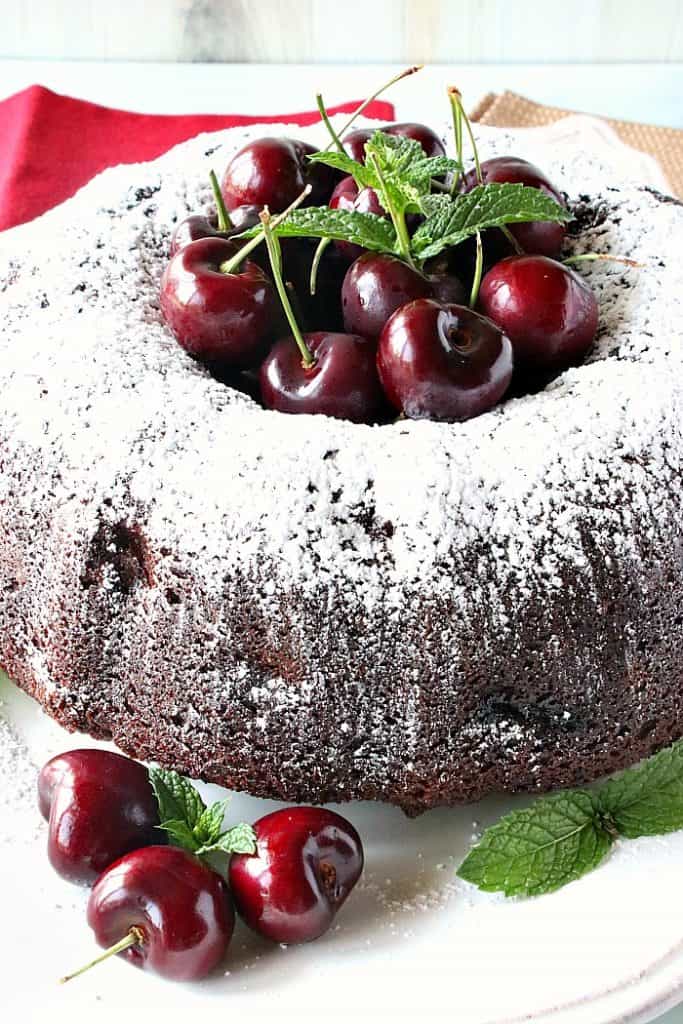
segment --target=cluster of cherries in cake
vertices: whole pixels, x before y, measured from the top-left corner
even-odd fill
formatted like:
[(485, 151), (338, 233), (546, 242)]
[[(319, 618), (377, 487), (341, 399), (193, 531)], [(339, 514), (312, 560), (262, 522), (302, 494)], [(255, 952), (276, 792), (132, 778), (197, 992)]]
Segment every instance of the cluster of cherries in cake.
[[(180, 344), (225, 382), (246, 391), (269, 408), (291, 413), (319, 413), (363, 423), (387, 422), (397, 416), (459, 422), (489, 410), (507, 393), (514, 378), (519, 390), (581, 361), (593, 343), (599, 318), (596, 298), (581, 277), (558, 259), (566, 229), (562, 223), (540, 222), (513, 224), (506, 233), (494, 228), (482, 233), (484, 274), (475, 309), (467, 307), (475, 267), (474, 239), (446, 250), (419, 269), (394, 254), (364, 251), (350, 242), (337, 241), (323, 253), (315, 296), (309, 293), (309, 275), (316, 242), (292, 237), (282, 241), (282, 266), (292, 305), (308, 331), (303, 336), (311, 358), (304, 360), (284, 321), (263, 245), (241, 260), (237, 233), (257, 225), (264, 206), (272, 215), (285, 211), (309, 184), (307, 204), (388, 216), (374, 191), (309, 158), (313, 147), (287, 138), (262, 138), (244, 146), (229, 163), (221, 184), (221, 196), (233, 226), (221, 231), (205, 217), (191, 216), (176, 227), (161, 287), (161, 312)], [(536, 166), (508, 155), (487, 160), (459, 180), (459, 192), (468, 192), (481, 182), (512, 182), (539, 189), (564, 206), (563, 196)], [(428, 126), (412, 123), (386, 126), (383, 132), (416, 140), (428, 156), (446, 155), (441, 141)], [(371, 130), (352, 130), (342, 139), (347, 154), (362, 164)]]
[(261, 935), (280, 944), (313, 941), (327, 930), (361, 874), (364, 854), (358, 833), (346, 819), (324, 808), (300, 806), (277, 810), (253, 823), (257, 850), (252, 854), (232, 854), (226, 879), (192, 852), (167, 844), (160, 823), (158, 807), (146, 767), (126, 757), (98, 749), (81, 749), (59, 755), (45, 764), (38, 778), (39, 809), (48, 823), (48, 857), (55, 870), (66, 879), (92, 886), (86, 918), (99, 944), (136, 965), (176, 980), (196, 980), (206, 975), (223, 960), (233, 934), (236, 910), (247, 925)]

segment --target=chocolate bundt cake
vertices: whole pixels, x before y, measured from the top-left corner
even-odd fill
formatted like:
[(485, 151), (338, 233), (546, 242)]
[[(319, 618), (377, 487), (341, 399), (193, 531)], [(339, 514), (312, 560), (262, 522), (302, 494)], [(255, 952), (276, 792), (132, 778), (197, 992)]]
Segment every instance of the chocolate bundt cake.
[[(512, 151), (539, 164), (566, 190), (576, 216), (569, 249), (617, 252), (644, 265), (599, 264), (584, 270), (600, 301), (601, 321), (597, 343), (585, 364), (562, 374), (538, 394), (513, 399), (462, 425), (403, 421), (380, 427), (265, 411), (247, 396), (215, 380), (180, 349), (159, 316), (158, 289), (174, 221), (210, 203), (207, 175), (263, 127), (198, 137), (150, 164), (109, 169), (57, 210), (0, 237), (2, 325), (0, 336), (0, 666), (66, 728), (112, 738), (126, 753), (255, 794), (312, 802), (358, 798), (392, 801), (411, 813), (504, 790), (536, 790), (581, 783), (634, 762), (683, 734), (682, 267), (683, 208), (674, 200), (622, 180), (581, 150), (545, 148), (536, 137), (481, 130), (482, 156)], [(319, 142), (319, 128), (295, 134)]]

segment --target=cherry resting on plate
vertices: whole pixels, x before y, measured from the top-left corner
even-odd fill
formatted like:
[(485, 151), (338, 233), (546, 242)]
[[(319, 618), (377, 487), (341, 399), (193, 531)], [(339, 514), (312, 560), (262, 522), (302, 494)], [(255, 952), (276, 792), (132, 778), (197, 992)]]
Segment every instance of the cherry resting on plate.
[(374, 423), (381, 417), (386, 405), (376, 368), (376, 345), (362, 336), (345, 333), (319, 331), (303, 335), (305, 343), (314, 359), (313, 365), (305, 366), (293, 335), (277, 341), (263, 363), (260, 372), (261, 397), (265, 407), (285, 413), (316, 413), (360, 423)]
[(216, 237), (224, 239), (228, 239), (259, 224), (259, 208), (254, 206), (241, 206), (232, 211), (231, 216), (232, 227), (225, 231), (219, 230), (217, 218), (200, 215), (191, 215), (179, 222), (175, 228), (171, 237), (170, 252), (171, 257), (182, 248), (194, 241), (207, 237)]
[(372, 136), (376, 130), (393, 136), (411, 138), (419, 143), (427, 156), (445, 156), (445, 149), (441, 140), (432, 129), (423, 124), (410, 122), (382, 125), (379, 129), (356, 129), (345, 135), (342, 141), (345, 149), (356, 162), (365, 163), (365, 144)]
[(407, 417), (447, 421), (462, 421), (487, 411), (495, 405), (508, 389), (511, 380), (513, 365), (512, 346), (508, 338), (490, 321), (463, 306), (441, 303), (431, 299), (418, 299), (402, 307), (389, 319), (380, 337), (377, 357), (380, 380), (391, 403)]
[(234, 242), (210, 237), (191, 242), (170, 260), (162, 276), (160, 298), (161, 310), (166, 322), (182, 347), (196, 358), (240, 369), (256, 365), (263, 357), (268, 348), (279, 319), (279, 310), (271, 282), (260, 267), (251, 260), (238, 261), (232, 273), (224, 270), (236, 257), (237, 251)]
[[(219, 875), (207, 867), (193, 854), (174, 846), (151, 846), (130, 853), (113, 864), (99, 877), (91, 892), (87, 912), (87, 919), (99, 945), (105, 947), (110, 955), (116, 953), (134, 965), (173, 980), (185, 981), (202, 979), (223, 960), (234, 930), (234, 915), (227, 886)], [(62, 980), (67, 980), (85, 971), (86, 967)]]
[(565, 368), (580, 362), (592, 345), (597, 330), (599, 311), (595, 296), (583, 279), (568, 266), (539, 255), (511, 256), (494, 266), (483, 278), (479, 295), (479, 309), (496, 324), (512, 341), (516, 365), (540, 370)]
[(295, 200), (307, 184), (312, 185), (312, 191), (307, 200), (307, 205), (323, 205), (328, 202), (338, 177), (337, 171), (320, 163), (312, 164), (305, 158), (316, 151), (315, 147), (299, 140), (266, 137), (253, 141), (242, 148), (231, 160), (227, 167), (221, 183), (221, 191), (227, 208), (230, 212), (243, 205), (254, 205), (260, 209), (267, 206), (272, 214), (282, 212)]
[(361, 841), (354, 827), (343, 817), (327, 809), (303, 806), (280, 810), (265, 816), (254, 824), (257, 840), (257, 855), (232, 855), (229, 871), (229, 881), (236, 908), (245, 922), (261, 935), (280, 943), (309, 942), (326, 932), (362, 873), (364, 859)]
[[(506, 183), (516, 183), (539, 189), (563, 207), (566, 207), (565, 200), (559, 191), (537, 167), (525, 160), (512, 156), (502, 156), (486, 160), (481, 163), (481, 171), (484, 184), (495, 182)], [(525, 252), (555, 257), (559, 254), (566, 232), (566, 226), (560, 223), (546, 222), (530, 222), (509, 225), (509, 229)], [(475, 169), (468, 172), (464, 178), (462, 191), (469, 193), (478, 183)]]
[(419, 298), (436, 298), (446, 301), (464, 301), (465, 294), (461, 284), (455, 277), (442, 275), (425, 276), (397, 257), (382, 253), (368, 252), (355, 261), (347, 272), (342, 287), (342, 305), (345, 329), (349, 332), (373, 339), (378, 338), (387, 321), (396, 310), (406, 303)]
[(58, 755), (44, 765), (38, 777), (38, 800), (41, 813), (49, 823), (48, 854), (51, 864), (60, 875), (72, 881), (89, 884), (115, 860), (134, 849), (163, 842), (164, 833), (157, 828), (159, 821), (157, 802), (149, 780), (147, 769), (141, 764), (119, 754), (97, 749), (81, 749)]
[[(329, 202), (330, 209), (340, 209), (353, 212), (370, 213), (386, 218), (388, 216), (381, 205), (374, 189), (368, 187), (360, 189), (352, 177), (348, 176), (341, 180), (335, 188)], [(336, 241), (335, 246), (338, 252), (351, 262), (367, 251), (360, 246), (346, 241)]]

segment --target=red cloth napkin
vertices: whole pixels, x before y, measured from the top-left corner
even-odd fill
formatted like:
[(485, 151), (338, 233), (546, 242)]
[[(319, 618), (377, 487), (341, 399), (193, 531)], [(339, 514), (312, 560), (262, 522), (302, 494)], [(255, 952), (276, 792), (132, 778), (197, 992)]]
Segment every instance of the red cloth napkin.
[[(113, 109), (58, 94), (35, 84), (0, 103), (0, 230), (28, 221), (71, 196), (97, 173), (109, 166), (153, 159), (180, 142), (202, 132), (236, 126), (284, 121), (304, 126), (320, 121), (318, 112), (264, 116), (228, 115), (148, 115)], [(366, 116), (388, 121), (394, 118), (393, 105), (375, 100), (366, 110)], [(360, 105), (358, 101), (330, 108), (330, 113), (352, 112)]]

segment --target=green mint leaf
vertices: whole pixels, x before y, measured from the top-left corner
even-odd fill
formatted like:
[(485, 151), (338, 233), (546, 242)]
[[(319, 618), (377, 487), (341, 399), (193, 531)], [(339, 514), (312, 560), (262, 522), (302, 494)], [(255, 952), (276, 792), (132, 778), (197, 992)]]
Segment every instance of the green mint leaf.
[(165, 820), (159, 827), (168, 833), (171, 843), (193, 853), (197, 853), (201, 845), (196, 839), (192, 831), (184, 820), (178, 819)]
[(451, 198), (445, 195), (426, 196), (422, 202), (422, 208), (427, 218), (414, 234), (412, 241), (413, 252), (421, 261), (438, 255), (444, 248), (457, 245), (469, 236), (479, 231), (512, 223), (539, 221), (565, 222), (571, 219), (571, 214), (551, 198), (538, 189), (512, 183), (492, 183), (476, 187), (470, 192)]
[(208, 853), (221, 852), (227, 854), (255, 854), (257, 850), (256, 835), (252, 826), (245, 823), (241, 823), (232, 827), (217, 837), (215, 841), (210, 844), (199, 849), (198, 854), (203, 855)]
[(308, 158), (311, 162), (322, 163), (353, 177), (359, 187), (374, 187), (377, 177), (364, 165), (354, 160), (347, 155), (332, 151), (326, 152), (321, 151), (310, 155)]
[(640, 764), (607, 781), (601, 788), (598, 795), (602, 812), (620, 835), (629, 838), (663, 834), (683, 828), (683, 741), (679, 741)]
[(226, 810), (229, 800), (226, 799), (215, 803), (204, 810), (192, 830), (199, 846), (203, 846), (214, 843), (221, 834)]
[(410, 174), (410, 168), (423, 159), (425, 155), (420, 145), (414, 140), (407, 138), (390, 136), (377, 131), (365, 145), (366, 157), (366, 166), (375, 177), (374, 186), (381, 204), (388, 212), (392, 211), (401, 217), (407, 212), (421, 212), (421, 198), (431, 188), (431, 178), (418, 178), (416, 184)]
[[(310, 207), (295, 210), (273, 230), (279, 238), (301, 237), (328, 238), (352, 242), (372, 251), (395, 253), (397, 244), (396, 233), (391, 223), (384, 218), (374, 214), (340, 210), (333, 210), (326, 207)], [(254, 228), (242, 234), (241, 238), (253, 237), (260, 229)]]
[(612, 836), (602, 825), (599, 798), (591, 792), (578, 790), (561, 793), (539, 800), (529, 808), (508, 814), (485, 832), (479, 844), (472, 849), (458, 871), (459, 876), (486, 891), (501, 891), (507, 896), (535, 896), (554, 891), (594, 869), (605, 857), (612, 843)]
[(149, 773), (150, 782), (156, 797), (159, 808), (159, 815), (162, 825), (169, 821), (181, 821), (187, 824), (190, 830), (194, 828), (205, 809), (205, 805), (199, 793), (189, 781), (174, 771), (158, 768), (150, 768)]

